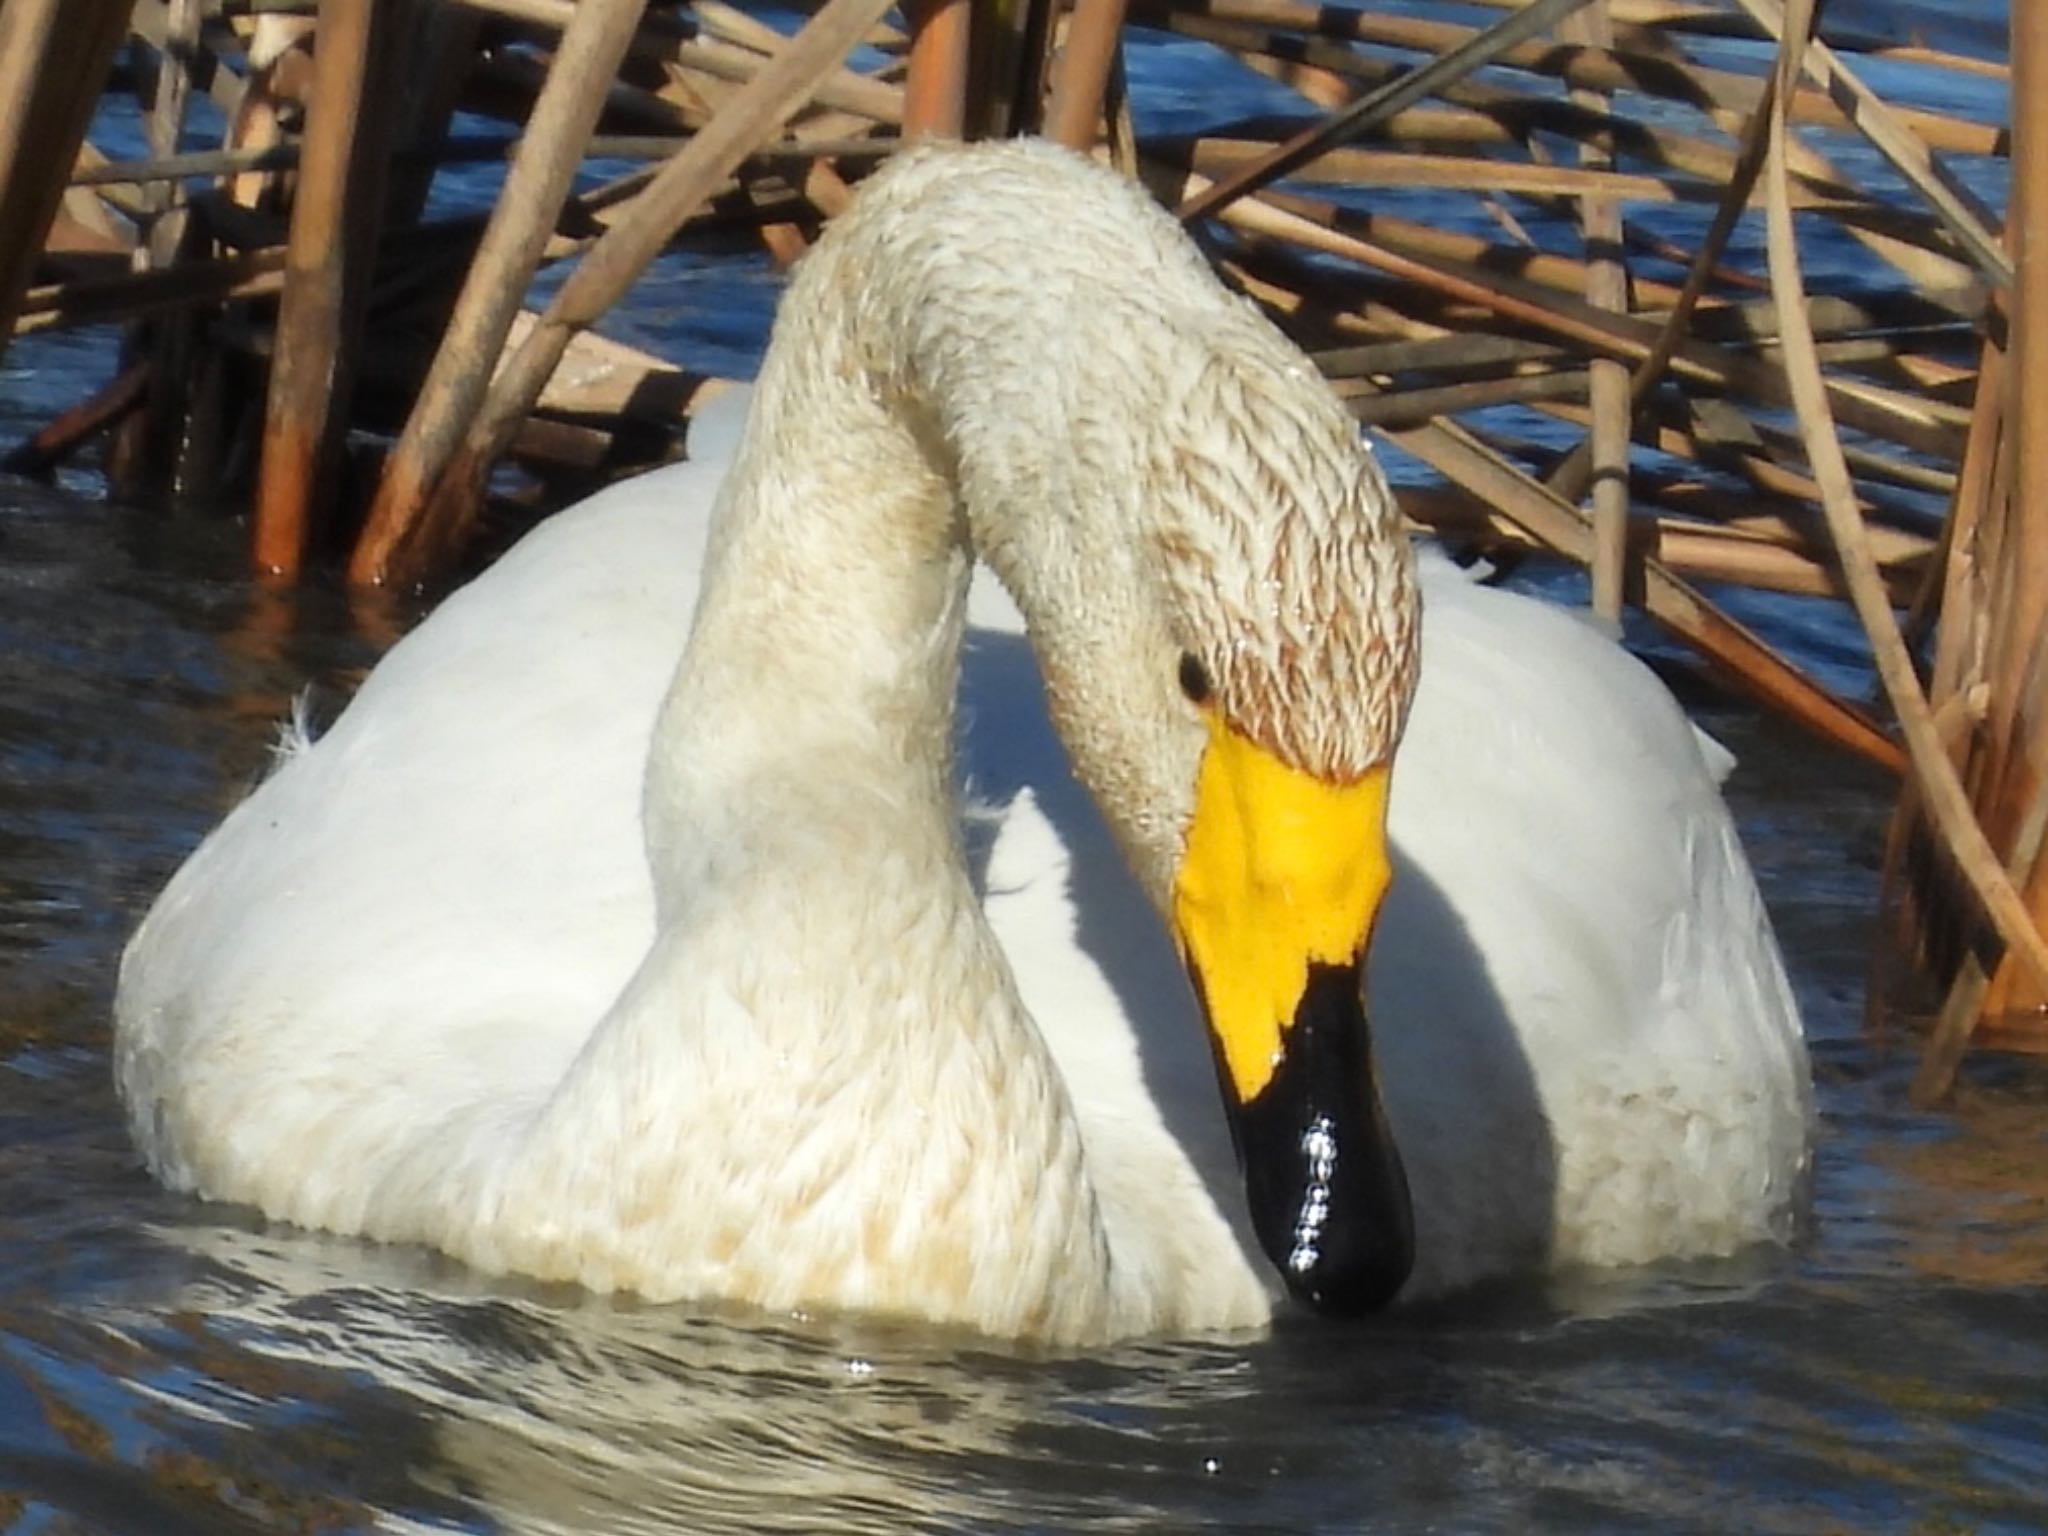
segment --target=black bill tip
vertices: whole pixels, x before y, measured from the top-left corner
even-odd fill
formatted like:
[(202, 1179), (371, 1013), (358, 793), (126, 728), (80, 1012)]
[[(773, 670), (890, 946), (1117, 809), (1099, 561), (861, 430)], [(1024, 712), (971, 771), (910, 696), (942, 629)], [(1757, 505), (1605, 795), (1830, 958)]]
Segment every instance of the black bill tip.
[(1408, 1182), (1376, 1088), (1358, 964), (1312, 964), (1280, 1064), (1256, 1098), (1237, 1106), (1234, 1118), (1254, 1230), (1294, 1297), (1321, 1312), (1351, 1316), (1383, 1308), (1397, 1294), (1414, 1266), (1414, 1236)]

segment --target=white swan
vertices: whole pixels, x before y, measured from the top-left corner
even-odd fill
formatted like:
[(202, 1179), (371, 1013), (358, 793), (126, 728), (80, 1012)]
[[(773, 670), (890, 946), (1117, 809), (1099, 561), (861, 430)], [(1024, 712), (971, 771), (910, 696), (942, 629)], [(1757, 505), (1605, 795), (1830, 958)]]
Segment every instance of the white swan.
[[(649, 1295), (885, 1309), (1051, 1341), (1260, 1324), (1279, 1291), (1257, 1249), (1310, 1301), (1352, 1308), (1523, 1267), (1723, 1252), (1789, 1231), (1808, 1153), (1805, 1052), (1775, 943), (1694, 732), (1641, 666), (1563, 614), (1426, 567), (1421, 672), (1392, 799), (1395, 876), (1372, 950), (1370, 1052), (1352, 968), (1387, 877), (1380, 804), (1414, 679), (1416, 579), (1381, 476), (1305, 360), (1213, 279), (1172, 221), (1116, 176), (1042, 144), (919, 149), (878, 174), (793, 280), (738, 448), (625, 483), (548, 522), (388, 654), (332, 730), (264, 783), (187, 861), (128, 947), (117, 1002), (116, 1072), (142, 1152), (165, 1183), (312, 1227), (436, 1245), (476, 1265)], [(1004, 593), (969, 576), (975, 550), (1014, 593), (1046, 680), (1043, 699)], [(1044, 701), (1103, 816), (1068, 778)], [(960, 816), (951, 743), (980, 803)], [(1205, 996), (1198, 1014), (1169, 931)]]

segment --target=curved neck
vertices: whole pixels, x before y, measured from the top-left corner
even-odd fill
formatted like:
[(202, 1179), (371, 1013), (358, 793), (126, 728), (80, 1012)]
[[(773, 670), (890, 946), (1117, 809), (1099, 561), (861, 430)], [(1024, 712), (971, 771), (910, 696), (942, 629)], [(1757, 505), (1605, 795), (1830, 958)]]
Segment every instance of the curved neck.
[(954, 837), (949, 742), (971, 552), (953, 514), (951, 490), (902, 427), (826, 360), (842, 341), (827, 332), (800, 353), (780, 345), (764, 367), (738, 456), (720, 492), (692, 632), (657, 724), (646, 787), (647, 828), (658, 893), (702, 888), (705, 850), (800, 842), (828, 825), (837, 839), (856, 828), (882, 839), (937, 839), (942, 848)]
[[(1074, 347), (1072, 309), (1107, 315), (1137, 291), (1178, 297), (1180, 271), (1150, 272), (1144, 252), (1115, 265), (1036, 238), (1046, 212), (1041, 189), (921, 179), (901, 163), (803, 261), (782, 304), (737, 456), (720, 494), (693, 630), (658, 726), (645, 795), (650, 847), (660, 891), (700, 889), (707, 871), (692, 860), (719, 840), (786, 844), (828, 823), (839, 833), (857, 825), (882, 840), (933, 839), (935, 851), (957, 836), (949, 752), (966, 587), (977, 547), (1019, 599), (1058, 695), (1061, 674), (1100, 680), (1113, 694), (1116, 669), (1086, 655), (1051, 656), (1048, 646), (1113, 643), (1103, 625), (1080, 621), (1085, 608), (1126, 614), (1150, 602), (1135, 526), (1141, 457), (1158, 434), (1162, 346), (1188, 352), (1174, 327), (1125, 321), (1107, 346)], [(821, 785), (833, 795), (889, 786), (875, 805), (819, 804)], [(1151, 702), (1096, 697), (1095, 713), (1141, 715)], [(906, 221), (891, 204), (916, 197), (920, 216)], [(1206, 299), (1210, 289), (1198, 268), (1187, 288)], [(1086, 745), (1069, 740), (1087, 777)]]
[[(1171, 567), (1200, 589), (1215, 564), (1281, 565), (1275, 528), (1245, 516), (1261, 500), (1341, 507), (1358, 475), (1356, 429), (1325, 394), (1302, 389), (1300, 356), (1219, 287), (1181, 231), (1135, 187), (1096, 172), (1080, 179), (1067, 152), (1020, 144), (983, 158), (910, 151), (876, 179), (801, 265), (782, 306), (740, 451), (722, 496), (695, 627), (661, 723), (648, 781), (648, 827), (660, 888), (693, 889), (702, 869), (670, 867), (713, 826), (755, 820), (745, 836), (773, 837), (772, 816), (815, 826), (799, 797), (829, 764), (836, 785), (893, 784), (908, 792), (871, 811), (882, 836), (954, 837), (948, 749), (970, 551), (988, 560), (1024, 611), (1062, 739), (1154, 900), (1165, 906), (1202, 741), (1174, 680), (1190, 597), (1161, 573)], [(1227, 634), (1235, 621), (1201, 614), (1204, 630)], [(1304, 475), (1329, 482), (1275, 498)], [(746, 678), (746, 697), (725, 697), (731, 678)]]

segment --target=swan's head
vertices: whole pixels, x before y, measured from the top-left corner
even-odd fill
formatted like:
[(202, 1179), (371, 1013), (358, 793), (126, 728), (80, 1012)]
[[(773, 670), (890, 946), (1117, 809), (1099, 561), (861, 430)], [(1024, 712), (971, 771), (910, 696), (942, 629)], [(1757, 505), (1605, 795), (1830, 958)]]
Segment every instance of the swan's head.
[(1177, 451), (1185, 487), (1158, 508), (1159, 568), (1168, 626), (1181, 646), (1174, 678), (1201, 734), (1166, 910), (1207, 1024), (1258, 1238), (1294, 1294), (1322, 1309), (1355, 1313), (1385, 1304), (1406, 1280), (1415, 1256), (1407, 1182), (1379, 1097), (1361, 984), (1365, 955), (1391, 876), (1386, 817), (1393, 758), (1416, 679), (1418, 608), (1412, 561), (1384, 481), (1349, 422), (1303, 363), (1222, 351), (1196, 405), (1217, 426)]
[(1088, 390), (1116, 407), (1069, 422), (1075, 512), (993, 540), (1031, 619), (1061, 734), (1174, 934), (1205, 1018), (1259, 1241), (1296, 1296), (1324, 1310), (1358, 1312), (1390, 1301), (1413, 1267), (1408, 1185), (1378, 1097), (1360, 970), (1390, 877), (1386, 814), (1393, 760), (1415, 684), (1419, 617), (1412, 557), (1385, 481), (1352, 423), (1308, 362), (1258, 317), (1235, 308), (1169, 317), (1146, 370), (1147, 391)]

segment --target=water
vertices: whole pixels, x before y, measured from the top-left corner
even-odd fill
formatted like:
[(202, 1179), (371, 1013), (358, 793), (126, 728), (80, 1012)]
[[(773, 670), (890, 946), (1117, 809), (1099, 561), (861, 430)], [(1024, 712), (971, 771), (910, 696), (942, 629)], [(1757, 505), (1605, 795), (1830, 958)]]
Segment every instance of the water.
[[(1926, 1115), (1906, 1106), (1913, 1039), (1866, 1032), (1861, 1019), (1888, 785), (1846, 761), (1675, 677), (1701, 718), (1744, 757), (1730, 791), (1788, 954), (1812, 1039), (1821, 1123), (1813, 1228), (1794, 1252), (1556, 1280), (1354, 1326), (1288, 1317), (1266, 1338), (1130, 1346), (1083, 1358), (1026, 1358), (975, 1339), (881, 1324), (638, 1304), (478, 1277), (436, 1256), (270, 1227), (253, 1213), (165, 1195), (139, 1169), (108, 1082), (110, 996), (124, 936), (172, 868), (259, 772), (294, 695), (329, 715), (413, 611), (354, 611), (331, 589), (267, 595), (240, 578), (241, 530), (216, 521), (147, 519), (103, 504), (89, 466), (55, 492), (0, 482), (0, 1530), (8, 1533), (412, 1530), (553, 1532), (754, 1531), (2010, 1531), (2048, 1529), (2048, 1066), (1975, 1061), (1954, 1109)], [(757, 267), (733, 280), (673, 262), (612, 325), (626, 339), (745, 370), (771, 287)], [(11, 441), (108, 374), (112, 349), (92, 334), (35, 338), (0, 364), (0, 441)], [(1744, 613), (1845, 689), (1869, 686), (1853, 624), (1831, 605), (1745, 598)], [(1184, 44), (1134, 54), (1164, 128), (1273, 107), (1257, 85), (1221, 99)], [(1856, 24), (1972, 27), (1993, 10), (1863, 5)]]

